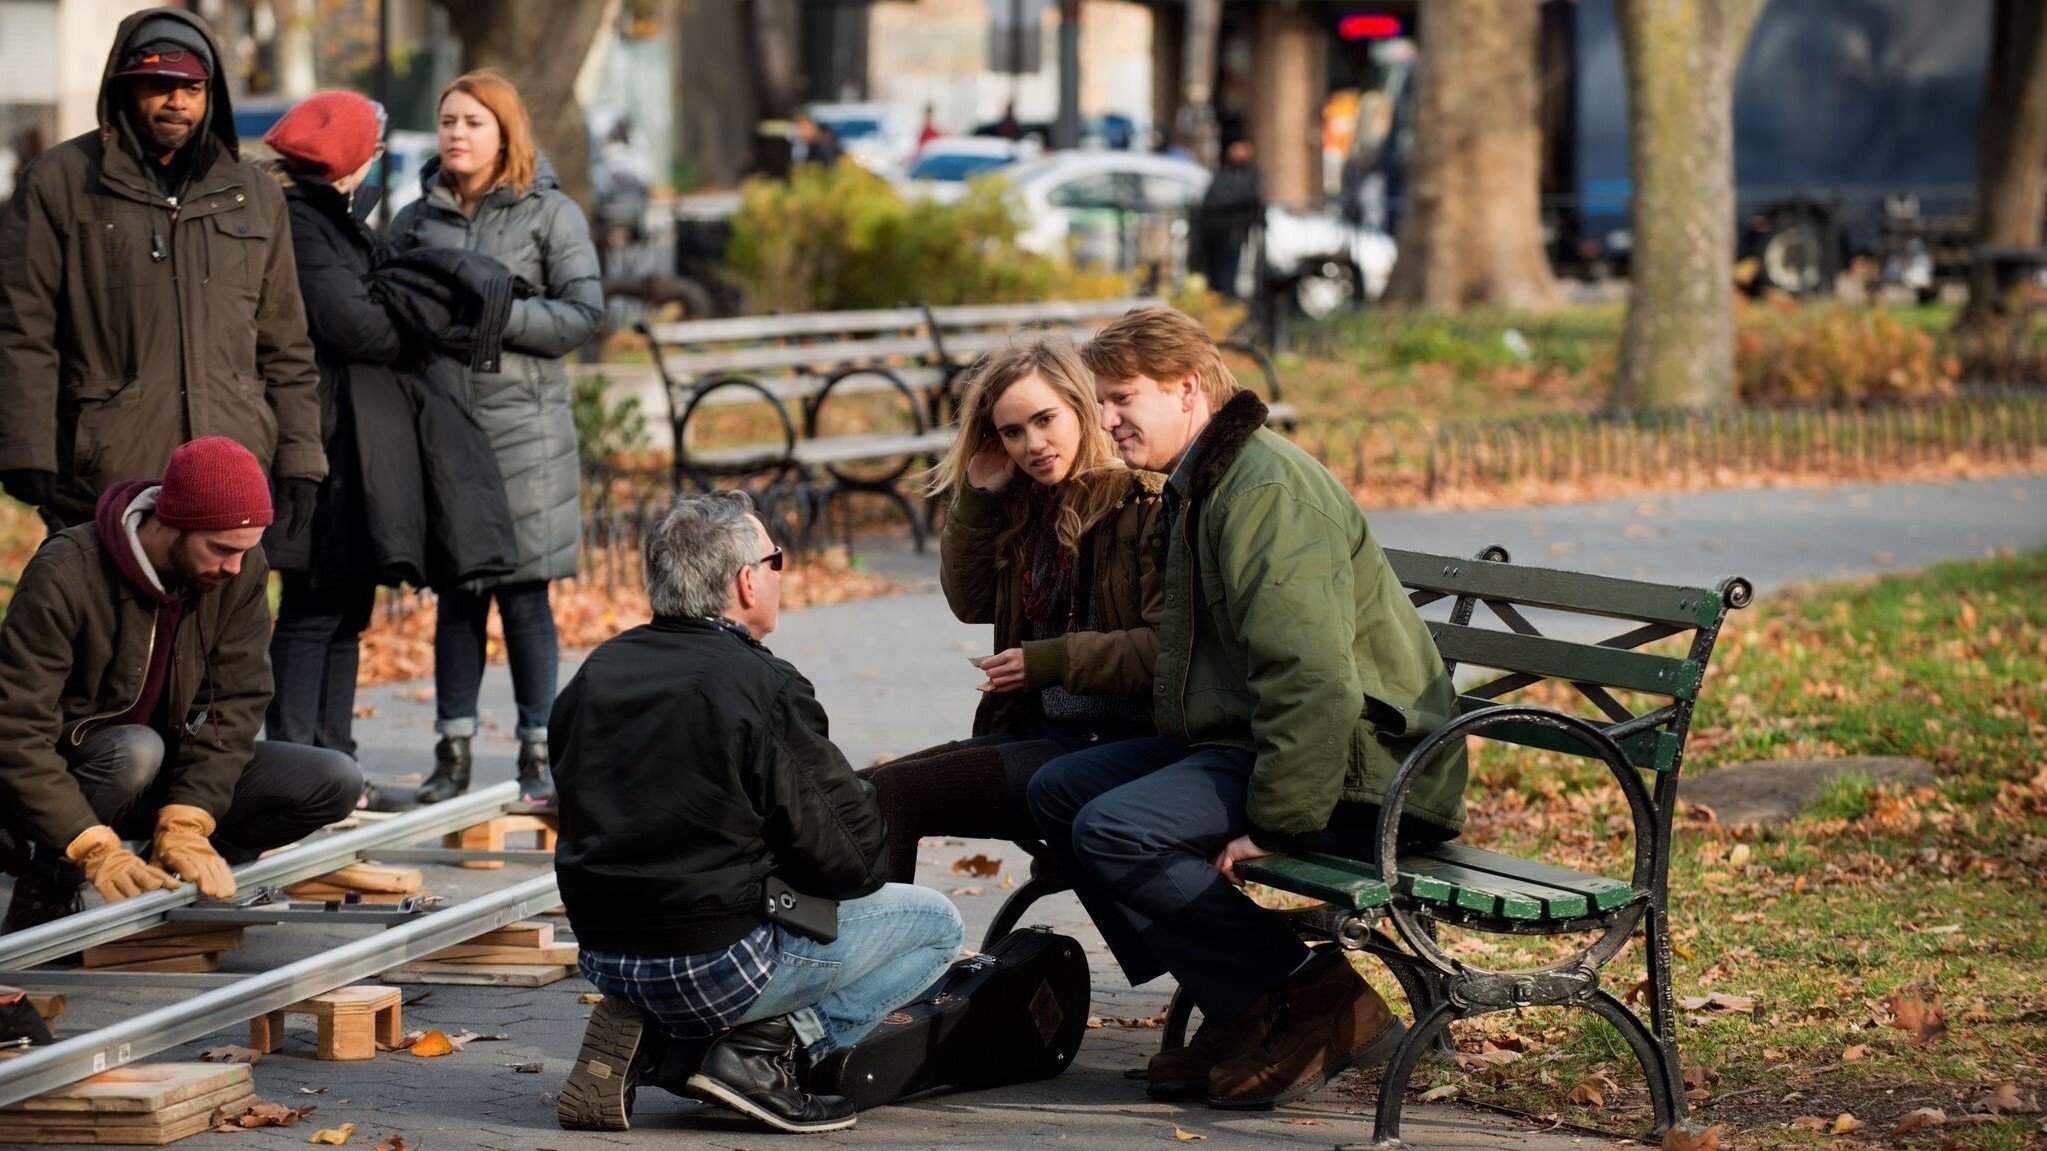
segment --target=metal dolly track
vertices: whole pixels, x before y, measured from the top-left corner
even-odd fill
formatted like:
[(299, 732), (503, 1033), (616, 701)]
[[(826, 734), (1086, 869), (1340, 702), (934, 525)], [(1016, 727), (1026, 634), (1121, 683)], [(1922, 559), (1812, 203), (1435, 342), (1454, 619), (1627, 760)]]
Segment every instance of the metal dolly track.
[[(32, 1097), (352, 983), (560, 905), (555, 876), (551, 872), (488, 895), (420, 915), (387, 930), (91, 1032), (0, 1062), (0, 1107)], [(236, 869), (238, 885), (281, 884), (325, 873), (380, 848), (475, 825), (517, 801), (517, 785), (507, 783), (368, 827), (305, 844)], [(169, 915), (196, 902), (192, 888), (126, 900), (0, 940), (0, 968), (23, 967), (172, 920)], [(8, 972), (8, 978), (34, 982), (35, 972)]]

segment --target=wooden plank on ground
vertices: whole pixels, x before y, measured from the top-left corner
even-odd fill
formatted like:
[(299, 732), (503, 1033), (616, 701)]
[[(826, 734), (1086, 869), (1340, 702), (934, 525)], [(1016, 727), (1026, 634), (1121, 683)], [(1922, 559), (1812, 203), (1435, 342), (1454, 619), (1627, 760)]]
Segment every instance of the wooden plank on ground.
[(492, 965), (507, 964), (576, 965), (579, 958), (578, 946), (573, 943), (561, 943), (540, 947), (507, 947), (470, 943), (445, 948), (426, 957), (430, 962)]
[(517, 923), (498, 928), (473, 938), (469, 943), (473, 945), (486, 945), (498, 947), (539, 948), (553, 945), (555, 925), (532, 921), (522, 921)]
[(131, 1113), (150, 1112), (235, 1085), (252, 1086), (251, 1070), (244, 1064), (199, 1063), (143, 1063), (115, 1069), (36, 1097), (0, 1107), (0, 1115), (58, 1112)]
[(190, 973), (201, 973), (217, 971), (219, 964), (218, 954), (212, 951), (196, 954), (99, 965), (94, 970), (114, 972)]
[(382, 892), (406, 894), (418, 892), (422, 886), (422, 873), (419, 868), (371, 863), (357, 863), (313, 878), (311, 882), (363, 892)]
[(542, 987), (569, 977), (576, 969), (563, 965), (534, 965), (522, 964), (488, 965), (422, 963), (398, 967), (379, 976), (384, 982), (398, 984), (433, 984), (510, 987)]

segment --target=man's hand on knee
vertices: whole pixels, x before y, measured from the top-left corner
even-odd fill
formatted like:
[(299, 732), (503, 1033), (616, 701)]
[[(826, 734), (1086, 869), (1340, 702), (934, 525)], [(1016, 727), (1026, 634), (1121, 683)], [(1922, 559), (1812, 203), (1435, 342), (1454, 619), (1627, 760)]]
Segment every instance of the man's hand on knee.
[(1230, 841), (1213, 861), (1214, 867), (1230, 882), (1239, 886), (1245, 881), (1235, 871), (1237, 863), (1267, 857), (1275, 854), (1256, 845), (1249, 836), (1245, 835)]
[(201, 894), (210, 899), (228, 899), (236, 893), (236, 883), (230, 867), (209, 842), (216, 823), (211, 815), (197, 807), (173, 804), (159, 810), (153, 848), (153, 859), (156, 864), (196, 884)]
[(110, 903), (156, 890), (170, 890), (180, 886), (179, 880), (164, 871), (149, 865), (124, 845), (116, 833), (107, 825), (95, 825), (75, 837), (65, 850), (66, 857), (80, 868), (101, 896)]

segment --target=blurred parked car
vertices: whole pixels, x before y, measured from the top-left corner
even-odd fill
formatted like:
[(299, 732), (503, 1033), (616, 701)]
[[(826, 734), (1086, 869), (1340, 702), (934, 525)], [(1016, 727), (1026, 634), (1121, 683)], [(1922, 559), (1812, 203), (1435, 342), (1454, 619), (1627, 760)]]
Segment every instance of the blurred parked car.
[(816, 122), (832, 131), (843, 153), (865, 168), (886, 178), (901, 173), (915, 148), (917, 128), (905, 111), (895, 105), (880, 103), (820, 103), (809, 104), (806, 110)]
[[(1027, 249), (1048, 254), (1063, 254), (1080, 264), (1128, 270), (1153, 262), (1161, 255), (1148, 250), (1147, 234), (1165, 230), (1173, 272), (1184, 270), (1190, 220), (1211, 180), (1211, 173), (1197, 162), (1164, 155), (1115, 151), (1066, 151), (1012, 164), (999, 173), (1017, 189), (1027, 224), (1018, 242)], [(1269, 204), (1265, 212), (1264, 275), (1268, 286), (1290, 293), (1304, 314), (1319, 317), (1375, 297), (1383, 290), (1393, 263), (1394, 243), (1385, 233), (1351, 224), (1332, 214), (1305, 214)]]
[(931, 141), (916, 153), (903, 180), (903, 189), (907, 194), (943, 203), (953, 202), (962, 196), (970, 179), (1020, 161), (1036, 158), (1042, 151), (1035, 142), (979, 137), (946, 137)]

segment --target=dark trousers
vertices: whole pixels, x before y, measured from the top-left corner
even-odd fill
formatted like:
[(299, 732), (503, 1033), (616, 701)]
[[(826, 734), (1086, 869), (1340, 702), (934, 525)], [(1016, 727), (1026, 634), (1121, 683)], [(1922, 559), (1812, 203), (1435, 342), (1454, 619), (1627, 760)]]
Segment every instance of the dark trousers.
[[(1239, 1014), (1293, 972), (1306, 956), (1306, 948), (1280, 914), (1261, 908), (1220, 874), (1211, 862), (1227, 843), (1250, 830), (1245, 806), (1255, 757), (1252, 752), (1225, 748), (1193, 748), (1159, 736), (1105, 745), (1055, 759), (1038, 770), (1027, 789), (1032, 816), (1132, 985), (1171, 972), (1209, 1019), (1226, 1020)], [(1302, 839), (1301, 849), (1370, 859), (1376, 806), (1340, 803), (1329, 827)], [(1416, 841), (1447, 838), (1448, 832), (1403, 823), (1402, 836)]]
[(443, 736), (474, 736), (478, 728), (478, 701), (486, 660), (488, 610), (494, 599), (498, 606), (517, 707), (519, 739), (544, 741), (557, 686), (558, 666), (558, 639), (546, 580), (497, 585), (481, 593), (456, 590), (439, 592), (435, 641), (436, 731)]
[[(228, 809), (217, 816), (212, 845), (231, 864), (247, 863), (269, 849), (290, 844), (350, 813), (362, 789), (362, 772), (351, 758), (336, 751), (276, 741), (259, 741), (236, 783)], [(65, 750), (70, 770), (96, 817), (126, 840), (145, 840), (153, 835), (157, 811), (167, 802), (170, 780), (162, 775), (167, 748), (161, 734), (141, 724), (98, 728), (78, 748)], [(60, 843), (47, 857), (67, 868)]]
[(270, 649), (274, 691), (266, 717), (265, 733), (268, 740), (321, 747), (355, 756), (352, 723), (361, 634), (370, 622), (376, 595), (375, 585), (314, 586), (303, 573), (285, 573)]

